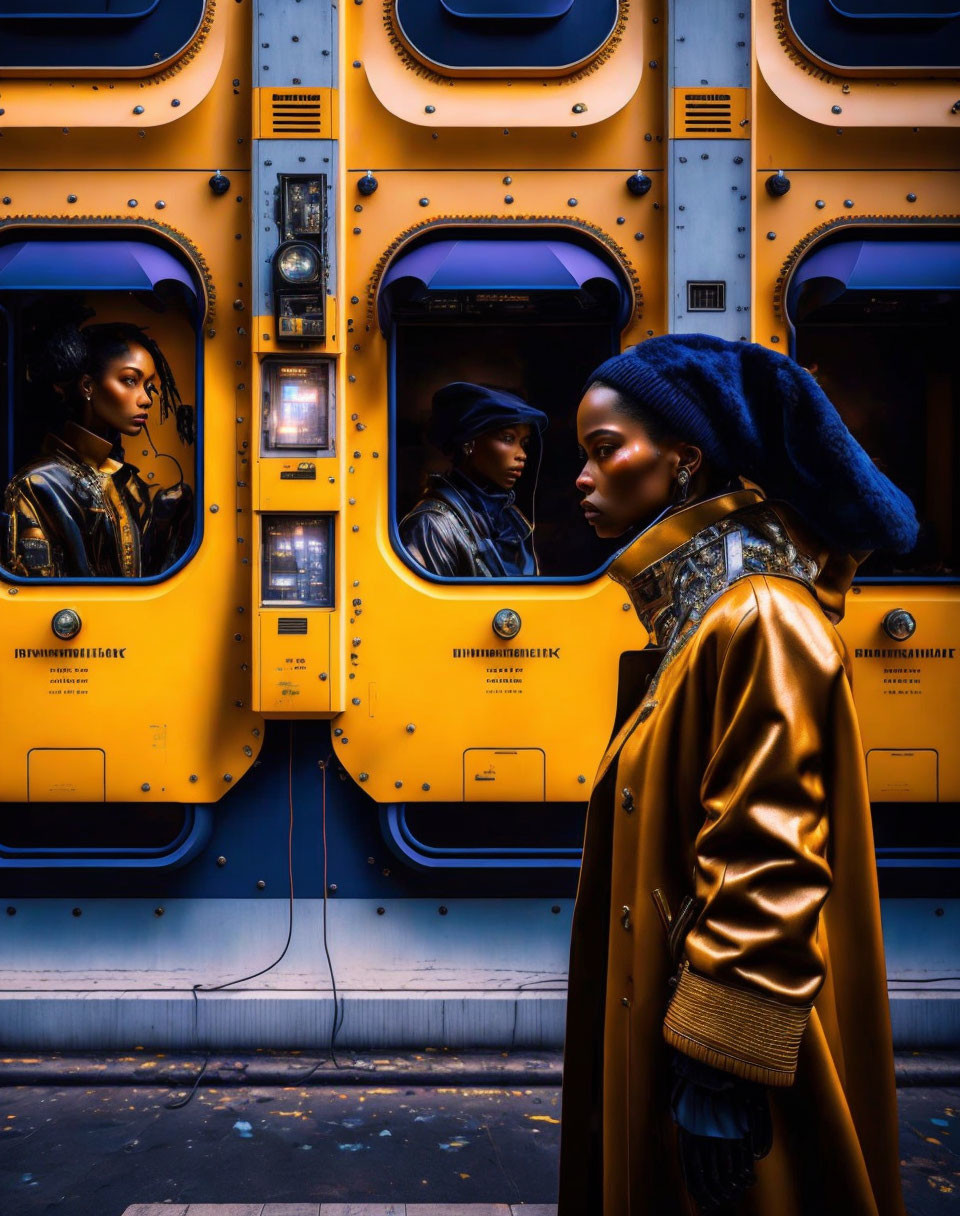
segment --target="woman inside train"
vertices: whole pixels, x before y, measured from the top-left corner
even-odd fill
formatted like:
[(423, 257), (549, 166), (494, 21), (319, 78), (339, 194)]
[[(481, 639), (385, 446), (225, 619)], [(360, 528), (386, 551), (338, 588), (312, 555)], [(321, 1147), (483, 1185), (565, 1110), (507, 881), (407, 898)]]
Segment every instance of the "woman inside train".
[(161, 423), (172, 413), (182, 442), (193, 443), (194, 410), (182, 402), (171, 369), (158, 345), (144, 330), (131, 324), (115, 322), (57, 329), (47, 341), (27, 372), (33, 385), (47, 395), (52, 411), (65, 415), (60, 433), (47, 434), (40, 459), (19, 470), (6, 487), (3, 506), (2, 563), (8, 571), (26, 577), (106, 578), (155, 576), (171, 566), (188, 548), (194, 525), (194, 496), (177, 461), (178, 480), (167, 488), (149, 484), (125, 458), (123, 440), (143, 438), (153, 447), (148, 428), (149, 413), (156, 401)]
[(608, 571), (629, 595), (650, 642), (632, 689), (621, 688), (620, 723), (600, 765), (589, 808), (572, 935), (563, 1095), (560, 1216), (719, 1213), (759, 1216), (902, 1216), (893, 1059), (868, 786), (844, 643), (836, 629), (857, 564), (873, 549), (908, 552), (918, 533), (914, 506), (859, 446), (813, 377), (792, 360), (759, 345), (702, 335), (668, 335), (647, 340), (597, 367), (579, 404), (577, 423), (584, 463), (577, 482), (585, 517), (599, 535), (626, 539)]
[(542, 434), (548, 417), (514, 394), (498, 388), (459, 381), (445, 385), (433, 395), (429, 438), (452, 462), (449, 471), (428, 476), (426, 492), (399, 524), (400, 537), (408, 554), (425, 569), (440, 576), (468, 578), (527, 576), (539, 573), (533, 538), (534, 526), (515, 504), (515, 487), (529, 464), (539, 473)]

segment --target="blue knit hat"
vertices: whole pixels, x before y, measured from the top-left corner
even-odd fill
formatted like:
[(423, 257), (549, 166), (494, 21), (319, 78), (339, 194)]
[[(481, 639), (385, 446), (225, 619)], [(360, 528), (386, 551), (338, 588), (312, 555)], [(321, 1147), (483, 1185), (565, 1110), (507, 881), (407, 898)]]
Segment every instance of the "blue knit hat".
[(548, 423), (548, 416), (509, 391), (466, 382), (451, 382), (437, 390), (433, 396), (429, 437), (442, 451), (449, 451), (482, 433), (512, 425), (525, 424), (530, 425), (535, 436), (541, 435)]
[(679, 438), (701, 447), (706, 457), (723, 471), (742, 475), (761, 486), (768, 495), (791, 504), (830, 544), (854, 551), (880, 549), (907, 552), (915, 545), (919, 527), (912, 501), (879, 470), (848, 429), (812, 375), (790, 358), (758, 344), (730, 341), (706, 334), (672, 334), (651, 338), (602, 363), (586, 383), (603, 382), (638, 402)]

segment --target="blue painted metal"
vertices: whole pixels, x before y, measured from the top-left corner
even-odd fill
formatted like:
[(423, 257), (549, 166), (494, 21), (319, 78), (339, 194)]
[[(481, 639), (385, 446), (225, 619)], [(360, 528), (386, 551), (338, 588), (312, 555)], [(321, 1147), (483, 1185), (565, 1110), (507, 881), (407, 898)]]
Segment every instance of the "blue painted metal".
[(183, 829), (166, 849), (144, 848), (47, 848), (11, 849), (0, 844), (0, 870), (47, 869), (71, 870), (84, 869), (107, 870), (111, 869), (134, 870), (169, 870), (184, 866), (195, 859), (207, 846), (213, 833), (214, 820), (212, 807), (205, 805), (187, 806)]
[(915, 240), (842, 240), (816, 250), (802, 261), (792, 276), (787, 297), (787, 310), (794, 323), (801, 322), (818, 308), (834, 302), (848, 291), (960, 291), (960, 241), (927, 241)]
[(955, 0), (922, 0), (914, 7), (906, 0), (841, 0), (837, 3), (825, 3), (821, 0), (786, 0), (787, 20), (798, 42), (822, 63), (840, 68), (956, 68), (960, 62), (960, 18)]
[(202, 22), (206, 0), (109, 0), (43, 0), (35, 6), (23, 0), (0, 0), (0, 66), (21, 69), (109, 68), (124, 70), (156, 70), (157, 66), (171, 60), (190, 43)]
[[(184, 264), (167, 251), (144, 241), (36, 241), (0, 246), (0, 259), (11, 250), (15, 253), (0, 262), (0, 288), (12, 305), (20, 294), (35, 291), (133, 290), (150, 291), (163, 282), (174, 282), (187, 290), (187, 299), (193, 301), (192, 318), (196, 336), (194, 380), (196, 428), (195, 520), (191, 542), (182, 556), (161, 574), (137, 579), (78, 578), (46, 579), (45, 583), (63, 585), (152, 585), (167, 580), (190, 561), (202, 543), (204, 526), (204, 345), (201, 324), (202, 293)], [(0, 302), (0, 309), (7, 319), (11, 355), (7, 362), (7, 400), (12, 403), (16, 384), (14, 356), (15, 339), (10, 311)], [(9, 409), (7, 426), (6, 482), (13, 476), (13, 409)], [(92, 250), (99, 249), (99, 257), (109, 265), (114, 249), (120, 250), (116, 269), (94, 267)], [(35, 581), (0, 568), (0, 579), (13, 584), (34, 585)], [(99, 277), (99, 285), (88, 289), (84, 284), (87, 278), (94, 280)], [(8, 271), (15, 286), (6, 285), (2, 278)], [(33, 277), (33, 284), (22, 286), (17, 281), (22, 272), (25, 284)], [(75, 270), (74, 257), (80, 265)], [(56, 269), (51, 263), (56, 256)]]
[(471, 869), (521, 870), (538, 869), (579, 869), (582, 850), (578, 848), (542, 846), (538, 848), (528, 847), (496, 848), (486, 847), (457, 848), (432, 846), (418, 839), (407, 821), (405, 804), (382, 804), (379, 811), (381, 829), (388, 844), (399, 858), (418, 869), (454, 870)]
[(443, 0), (439, 6), (435, 0), (395, 0), (396, 21), (404, 39), (421, 58), (433, 64), (455, 70), (528, 68), (549, 70), (579, 64), (596, 54), (614, 33), (619, 17), (619, 0)]
[(384, 274), (378, 295), (378, 316), (383, 333), (389, 332), (396, 302), (420, 301), (432, 293), (479, 290), (564, 292), (607, 291), (616, 299), (616, 322), (621, 329), (628, 320), (632, 300), (620, 272), (593, 251), (569, 241), (554, 239), (503, 239), (477, 236), (459, 239), (430, 241), (395, 259)]
[(202, 307), (202, 292), (186, 265), (165, 249), (143, 241), (121, 240), (59, 240), (46, 237), (42, 239), (13, 242), (0, 248), (0, 291), (152, 291), (162, 283), (174, 282), (185, 289), (194, 314)]

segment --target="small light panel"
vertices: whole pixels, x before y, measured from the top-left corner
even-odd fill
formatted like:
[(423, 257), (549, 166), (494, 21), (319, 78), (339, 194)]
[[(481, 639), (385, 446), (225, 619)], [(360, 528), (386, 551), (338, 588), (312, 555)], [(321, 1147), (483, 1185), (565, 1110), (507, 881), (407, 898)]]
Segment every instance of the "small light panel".
[(263, 606), (280, 605), (298, 605), (306, 607), (332, 607), (334, 603), (333, 564), (333, 517), (324, 515), (264, 515), (262, 519), (262, 579), (261, 602)]
[(325, 176), (280, 175), (281, 214), (280, 223), (282, 240), (289, 240), (301, 237), (320, 237), (323, 227), (326, 181)]
[(324, 298), (318, 295), (291, 295), (279, 296), (278, 335), (282, 338), (297, 338), (309, 340), (322, 340), (324, 336)]
[(271, 360), (263, 363), (262, 453), (266, 454), (299, 451), (315, 453), (331, 451), (332, 445), (331, 420), (333, 405), (332, 381), (333, 363), (329, 360), (307, 360), (300, 362), (281, 362)]
[(687, 281), (687, 312), (708, 311), (725, 311), (725, 281)]

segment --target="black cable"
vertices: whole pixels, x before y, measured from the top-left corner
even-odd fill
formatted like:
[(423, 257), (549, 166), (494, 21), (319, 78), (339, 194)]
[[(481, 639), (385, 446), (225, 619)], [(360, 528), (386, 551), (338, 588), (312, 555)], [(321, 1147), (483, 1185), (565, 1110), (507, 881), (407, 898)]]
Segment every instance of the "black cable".
[[(288, 847), (289, 904), (288, 909), (288, 930), (285, 945), (275, 960), (265, 967), (251, 974), (210, 987), (199, 984), (193, 985), (191, 991), (194, 1003), (194, 1028), (195, 1038), (199, 1043), (199, 991), (220, 991), (232, 986), (261, 976), (279, 964), (288, 951), (292, 938), (294, 906), (294, 885), (292, 855), (294, 816), (293, 785), (293, 723), (289, 722), (288, 774), (288, 798), (289, 814)], [(210, 1062), (211, 1054), (207, 1049), (204, 1060), (191, 1088), (185, 1097), (164, 1104), (167, 1109), (180, 1109), (191, 1101)]]

